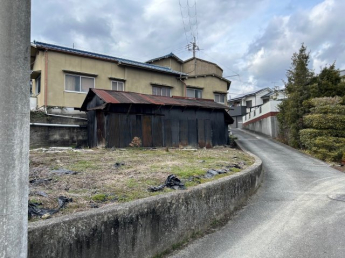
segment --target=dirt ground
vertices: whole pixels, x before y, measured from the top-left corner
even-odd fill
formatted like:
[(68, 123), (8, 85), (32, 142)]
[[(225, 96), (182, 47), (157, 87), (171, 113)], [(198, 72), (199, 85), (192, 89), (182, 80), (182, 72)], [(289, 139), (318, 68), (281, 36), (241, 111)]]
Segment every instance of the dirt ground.
[[(93, 208), (97, 208), (112, 203), (120, 203), (163, 193), (175, 190), (165, 187), (162, 191), (150, 192), (149, 187), (163, 185), (168, 176), (172, 174), (176, 175), (184, 184), (188, 188), (238, 172), (254, 163), (254, 159), (240, 150), (226, 147), (220, 147), (211, 149), (177, 149), (155, 148), (151, 149), (139, 148), (111, 149), (83, 149), (61, 148), (37, 149), (30, 151), (30, 189), (29, 202), (40, 208), (47, 208), (52, 209), (58, 207), (58, 197), (63, 196), (70, 200), (65, 207), (52, 216), (59, 216)], [(209, 178), (204, 177), (209, 169), (226, 171), (226, 173)], [(34, 216), (32, 220), (37, 220)]]
[(342, 172), (345, 173), (345, 165), (343, 164), (330, 164), (332, 168), (333, 168)]

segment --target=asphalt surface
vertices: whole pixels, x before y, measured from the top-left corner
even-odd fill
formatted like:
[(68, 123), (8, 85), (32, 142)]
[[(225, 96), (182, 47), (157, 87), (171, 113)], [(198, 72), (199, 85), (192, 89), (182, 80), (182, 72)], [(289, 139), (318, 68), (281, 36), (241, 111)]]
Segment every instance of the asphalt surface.
[(233, 258), (274, 257), (316, 257), (334, 257), (345, 258), (345, 174), (331, 168), (327, 164), (303, 154), (293, 149), (262, 136), (248, 133), (241, 130), (233, 130), (239, 142), (244, 148), (258, 156), (262, 159), (265, 171), (263, 184), (257, 192), (241, 210), (223, 227), (217, 231), (193, 242), (184, 249), (174, 253), (170, 257), (224, 258), (229, 257)]

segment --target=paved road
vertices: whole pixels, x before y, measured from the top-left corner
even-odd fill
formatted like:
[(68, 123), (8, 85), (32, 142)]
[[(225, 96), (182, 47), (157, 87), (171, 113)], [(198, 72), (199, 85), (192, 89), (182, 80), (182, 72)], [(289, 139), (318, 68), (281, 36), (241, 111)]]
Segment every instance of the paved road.
[(313, 258), (324, 257), (345, 257), (345, 174), (331, 168), (322, 162), (302, 154), (290, 148), (264, 137), (238, 130), (233, 133), (238, 137), (239, 141), (246, 149), (260, 157), (263, 161), (265, 173), (263, 183), (257, 194), (252, 197), (248, 203), (229, 223), (218, 231), (208, 235), (192, 243), (186, 248), (170, 256), (178, 258), (188, 257), (207, 258), (222, 258), (285, 257), (309, 257)]

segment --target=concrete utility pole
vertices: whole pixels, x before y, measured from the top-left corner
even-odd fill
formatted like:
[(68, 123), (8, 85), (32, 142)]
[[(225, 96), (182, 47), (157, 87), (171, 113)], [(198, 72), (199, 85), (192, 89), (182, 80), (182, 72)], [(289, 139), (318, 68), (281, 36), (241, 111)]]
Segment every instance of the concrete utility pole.
[(188, 45), (188, 49), (189, 51), (193, 51), (194, 67), (194, 72), (196, 75), (196, 51), (199, 50), (200, 50), (196, 43), (196, 39), (197, 38), (193, 37), (194, 38), (193, 42), (190, 42), (191, 45), (191, 50), (189, 47), (190, 45)]
[(0, 99), (0, 258), (23, 258), (27, 256), (28, 190), (29, 155), (29, 101), (30, 59), (30, 26), (31, 0), (0, 0), (0, 84), (1, 88)]

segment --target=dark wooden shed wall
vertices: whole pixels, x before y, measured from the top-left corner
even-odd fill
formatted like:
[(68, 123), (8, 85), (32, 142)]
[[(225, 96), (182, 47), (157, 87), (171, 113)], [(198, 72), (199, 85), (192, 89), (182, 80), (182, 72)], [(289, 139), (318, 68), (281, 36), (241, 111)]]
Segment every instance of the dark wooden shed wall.
[[(88, 118), (89, 147), (99, 146), (112, 147), (127, 147), (134, 137), (141, 137), (143, 147), (159, 147), (166, 146), (171, 147), (188, 146), (209, 148), (216, 145), (225, 145), (228, 141), (228, 127), (224, 120), (224, 110), (216, 109), (201, 109), (197, 107), (179, 107), (131, 104), (118, 104), (110, 106), (104, 110), (88, 111)], [(88, 108), (102, 105), (103, 101), (96, 96), (89, 102)]]

